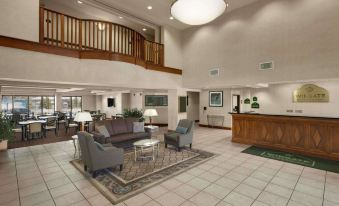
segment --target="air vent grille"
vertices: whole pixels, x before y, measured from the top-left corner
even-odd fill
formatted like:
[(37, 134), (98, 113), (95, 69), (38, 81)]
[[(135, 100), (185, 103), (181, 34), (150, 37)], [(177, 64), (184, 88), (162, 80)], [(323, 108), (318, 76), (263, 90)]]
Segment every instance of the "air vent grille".
[(219, 69), (213, 69), (209, 70), (209, 75), (212, 76), (219, 76)]
[(273, 62), (263, 62), (265, 63), (260, 63), (260, 70), (269, 70), (273, 69)]

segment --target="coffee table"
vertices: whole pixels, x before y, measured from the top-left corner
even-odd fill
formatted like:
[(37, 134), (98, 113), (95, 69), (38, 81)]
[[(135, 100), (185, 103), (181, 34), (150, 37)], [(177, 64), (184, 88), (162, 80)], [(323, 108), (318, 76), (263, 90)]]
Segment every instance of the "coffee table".
[[(136, 142), (133, 143), (134, 147), (135, 157), (135, 161), (137, 161), (138, 157), (138, 149), (140, 154), (139, 157), (139, 158), (143, 159), (152, 158), (152, 160), (155, 160), (155, 148), (156, 146), (157, 157), (159, 153), (159, 147), (160, 141), (156, 139), (147, 139), (143, 140), (140, 140)], [(150, 156), (145, 156), (144, 152), (150, 150), (152, 151), (152, 155)]]

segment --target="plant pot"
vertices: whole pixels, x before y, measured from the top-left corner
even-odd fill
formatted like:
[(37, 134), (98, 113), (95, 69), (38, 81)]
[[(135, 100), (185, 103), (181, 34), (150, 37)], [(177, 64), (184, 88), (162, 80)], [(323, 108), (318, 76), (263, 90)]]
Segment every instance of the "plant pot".
[(7, 150), (8, 146), (8, 140), (4, 140), (0, 141), (0, 151)]

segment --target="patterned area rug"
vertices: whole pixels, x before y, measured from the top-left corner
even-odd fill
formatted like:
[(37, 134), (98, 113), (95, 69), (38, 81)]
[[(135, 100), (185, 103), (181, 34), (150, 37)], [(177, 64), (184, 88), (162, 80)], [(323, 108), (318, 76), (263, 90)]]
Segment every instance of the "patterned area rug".
[(171, 148), (166, 149), (163, 144), (160, 144), (160, 149), (159, 154), (154, 160), (150, 159), (146, 160), (134, 160), (134, 151), (128, 150), (124, 155), (124, 169), (120, 172), (118, 167), (114, 169), (108, 169), (100, 171), (95, 179), (91, 178), (91, 175), (83, 170), (83, 164), (81, 160), (75, 160), (71, 161), (74, 166), (85, 175), (88, 176), (93, 185), (107, 198), (114, 204), (116, 204), (133, 196), (145, 190), (170, 178), (196, 166), (204, 162), (215, 155), (212, 153), (195, 149), (182, 149), (180, 153)]

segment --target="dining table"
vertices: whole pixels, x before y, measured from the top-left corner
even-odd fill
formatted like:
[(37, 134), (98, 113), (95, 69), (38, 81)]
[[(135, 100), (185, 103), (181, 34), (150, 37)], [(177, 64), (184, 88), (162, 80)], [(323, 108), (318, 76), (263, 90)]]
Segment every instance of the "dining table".
[(45, 124), (46, 122), (46, 120), (29, 120), (25, 121), (21, 121), (17, 123), (21, 126), (22, 130), (22, 140), (23, 142), (26, 138), (27, 140), (27, 135), (26, 130), (27, 132), (27, 126), (32, 123), (40, 123)]

